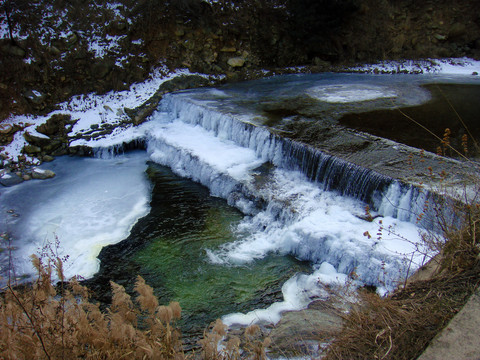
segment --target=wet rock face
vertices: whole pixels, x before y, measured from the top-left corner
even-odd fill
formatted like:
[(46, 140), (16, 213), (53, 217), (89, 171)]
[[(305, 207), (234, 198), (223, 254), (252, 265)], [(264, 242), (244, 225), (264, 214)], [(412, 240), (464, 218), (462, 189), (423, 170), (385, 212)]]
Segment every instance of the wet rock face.
[(269, 335), (272, 341), (271, 352), (282, 356), (287, 356), (298, 357), (299, 355), (310, 356), (317, 358), (321, 352), (321, 348), (319, 348), (319, 343), (326, 343), (330, 341), (339, 333), (343, 326), (342, 309), (345, 305), (332, 300), (321, 301), (312, 302), (307, 309), (299, 311), (292, 311), (284, 313), (279, 323), (274, 327)]

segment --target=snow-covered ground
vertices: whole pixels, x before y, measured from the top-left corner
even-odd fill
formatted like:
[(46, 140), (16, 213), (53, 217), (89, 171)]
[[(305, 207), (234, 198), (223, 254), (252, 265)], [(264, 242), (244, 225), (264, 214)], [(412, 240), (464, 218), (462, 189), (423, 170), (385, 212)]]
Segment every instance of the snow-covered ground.
[(374, 64), (370, 64), (349, 68), (348, 70), (352, 71), (376, 73), (401, 73), (405, 72), (409, 73), (428, 74), (451, 75), (471, 75), (478, 76), (480, 73), (480, 61), (464, 57), (464, 58), (433, 59), (417, 60), (391, 61), (387, 61)]
[(22, 149), (27, 143), (23, 135), (24, 132), (28, 132), (37, 136), (44, 136), (36, 131), (36, 127), (46, 122), (52, 115), (59, 114), (64, 114), (71, 115), (72, 120), (77, 121), (69, 135), (74, 136), (75, 134), (87, 131), (95, 124), (109, 124), (116, 125), (127, 119), (124, 109), (127, 108), (133, 109), (141, 105), (152, 96), (162, 83), (178, 76), (191, 74), (187, 69), (180, 69), (166, 76), (160, 74), (167, 72), (166, 68), (159, 68), (144, 82), (131, 85), (129, 90), (117, 92), (112, 91), (103, 95), (98, 95), (94, 93), (73, 96), (69, 101), (59, 104), (58, 109), (44, 116), (22, 115), (10, 117), (3, 122), (3, 124), (16, 124), (21, 125), (24, 129), (16, 133), (13, 142), (5, 146), (1, 153), (7, 155), (10, 160), (16, 161), (18, 157), (23, 154)]

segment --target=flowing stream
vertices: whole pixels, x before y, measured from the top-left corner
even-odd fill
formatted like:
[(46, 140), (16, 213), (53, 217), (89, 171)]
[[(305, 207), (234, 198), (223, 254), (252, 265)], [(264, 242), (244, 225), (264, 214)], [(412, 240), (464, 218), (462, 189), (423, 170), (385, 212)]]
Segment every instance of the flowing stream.
[[(212, 89), (198, 89), (166, 95), (150, 120), (133, 131), (114, 132), (111, 136), (93, 143), (74, 143), (93, 147), (96, 158), (60, 158), (42, 167), (55, 170), (57, 178), (46, 181), (33, 181), (0, 191), (2, 216), (1, 230), (12, 238), (17, 275), (31, 273), (27, 257), (47, 242), (54, 253), (69, 257), (66, 268), (68, 277), (77, 274), (89, 279), (92, 288), (107, 290), (110, 278), (130, 289), (137, 275), (143, 275), (163, 302), (179, 300), (185, 312), (185, 325), (191, 332), (200, 332), (207, 323), (222, 315), (226, 324), (249, 324), (256, 321), (277, 322), (282, 311), (304, 308), (311, 300), (329, 297), (320, 284), (345, 283), (353, 273), (359, 284), (375, 285), (381, 293), (389, 290), (425, 261), (419, 233), (420, 227), (431, 227), (431, 219), (415, 221), (428, 199), (428, 194), (374, 171), (349, 162), (287, 137), (290, 127), (300, 122), (319, 122), (325, 127), (333, 126), (345, 114), (420, 105), (430, 100), (430, 93), (410, 78), (332, 74), (276, 78)], [(121, 154), (124, 145), (135, 141), (147, 149)], [(365, 220), (366, 205), (377, 218), (372, 222)], [(7, 256), (2, 256), (2, 269), (8, 268)]]

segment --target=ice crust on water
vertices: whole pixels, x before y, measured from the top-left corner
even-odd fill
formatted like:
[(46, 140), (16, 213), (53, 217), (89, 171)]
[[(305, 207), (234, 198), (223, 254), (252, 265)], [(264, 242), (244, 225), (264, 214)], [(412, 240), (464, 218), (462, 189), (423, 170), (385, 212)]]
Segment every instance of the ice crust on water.
[(310, 88), (307, 92), (309, 95), (319, 100), (331, 103), (342, 103), (359, 102), (384, 98), (393, 98), (397, 96), (397, 93), (390, 88), (372, 85), (356, 84), (340, 84), (338, 85), (329, 85)]
[(150, 188), (144, 173), (146, 166), (146, 154), (138, 152), (108, 160), (102, 159), (58, 159), (48, 166), (55, 166), (57, 177), (46, 182), (34, 180), (5, 190), (2, 194), (2, 209), (17, 208), (23, 209), (20, 216), (15, 222), (7, 225), (16, 237), (24, 240), (18, 246), (17, 273), (31, 273), (33, 269), (28, 259), (29, 255), (37, 253), (48, 241), (55, 250), (55, 240), (57, 236), (61, 244), (57, 252), (60, 257), (68, 255), (70, 259), (64, 264), (66, 277), (78, 275), (88, 278), (98, 271), (99, 265), (98, 254), (103, 246), (116, 243), (128, 237), (132, 226), (141, 217), (149, 212)]

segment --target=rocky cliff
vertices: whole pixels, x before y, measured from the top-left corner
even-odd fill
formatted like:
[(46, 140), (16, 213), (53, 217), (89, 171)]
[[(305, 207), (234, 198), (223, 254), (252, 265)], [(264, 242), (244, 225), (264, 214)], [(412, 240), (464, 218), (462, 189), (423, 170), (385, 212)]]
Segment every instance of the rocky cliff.
[(182, 0), (171, 2), (152, 0), (5, 0), (0, 17), (0, 120), (12, 113), (41, 113), (52, 109), (53, 105), (75, 94), (126, 89), (133, 82), (144, 80), (155, 69), (162, 71), (180, 67), (211, 74), (224, 74), (231, 80), (261, 76), (259, 70), (307, 65), (314, 71), (330, 70), (332, 66), (376, 61), (389, 59), (468, 56), (480, 58), (480, 3), (474, 0), (453, 3), (445, 0), (413, 1), (383, 0), (278, 0), (216, 1)]

